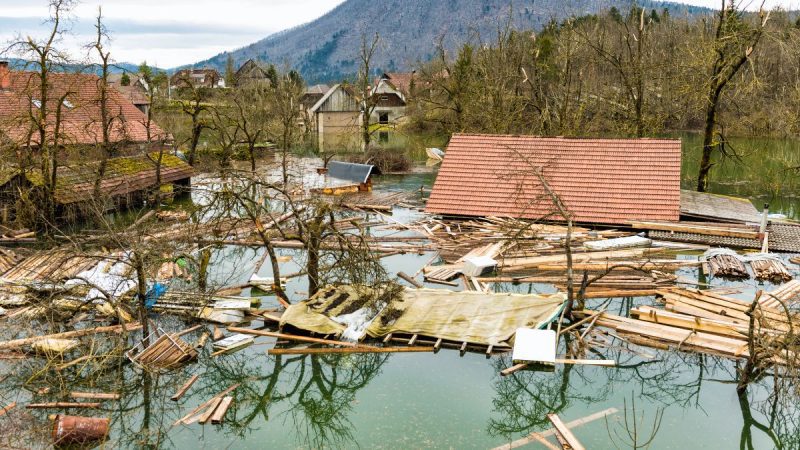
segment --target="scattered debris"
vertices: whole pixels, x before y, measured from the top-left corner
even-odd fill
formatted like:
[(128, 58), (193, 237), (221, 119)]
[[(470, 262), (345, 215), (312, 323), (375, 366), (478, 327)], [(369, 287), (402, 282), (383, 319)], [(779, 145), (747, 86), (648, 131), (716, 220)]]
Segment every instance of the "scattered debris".
[[(197, 358), (198, 354), (197, 351), (180, 337), (181, 333), (170, 334), (164, 333), (162, 329), (157, 329), (126, 353), (129, 359), (138, 366), (148, 370), (171, 370), (181, 366)], [(154, 339), (156, 339), (149, 345), (144, 344)]]

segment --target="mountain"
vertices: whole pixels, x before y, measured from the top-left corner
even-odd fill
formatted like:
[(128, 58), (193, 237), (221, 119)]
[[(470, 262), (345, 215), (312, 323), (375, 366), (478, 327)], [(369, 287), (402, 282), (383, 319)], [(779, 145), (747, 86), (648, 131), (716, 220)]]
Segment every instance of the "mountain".
[[(67, 64), (67, 65), (55, 67), (54, 70), (58, 72), (62, 71), (67, 72), (79, 72), (94, 73), (99, 76), (102, 71), (102, 67), (97, 64), (83, 65), (85, 64)], [(125, 72), (132, 73), (138, 73), (140, 65), (131, 63), (122, 62), (120, 63), (113, 63), (109, 65), (109, 73), (116, 74)], [(34, 62), (29, 62), (22, 59), (14, 58), (7, 59), (12, 70), (37, 70), (38, 65)], [(153, 71), (163, 71), (163, 69), (153, 67)]]
[[(416, 62), (428, 60), (433, 57), (439, 40), (449, 49), (455, 49), (468, 40), (491, 40), (511, 16), (517, 29), (539, 29), (551, 20), (596, 13), (615, 7), (624, 12), (629, 10), (633, 2), (629, 0), (383, 0), (347, 0), (329, 13), (310, 23), (277, 33), (245, 47), (196, 63), (195, 67), (210, 66), (222, 70), (230, 54), (237, 68), (248, 59), (297, 69), (310, 82), (338, 80), (357, 71), (357, 57), (363, 35), (372, 36), (377, 32), (381, 37), (381, 43), (374, 60), (374, 67), (384, 71), (400, 71), (410, 69)], [(672, 15), (699, 14), (710, 10), (671, 2), (638, 1), (642, 7), (660, 12), (666, 7)]]

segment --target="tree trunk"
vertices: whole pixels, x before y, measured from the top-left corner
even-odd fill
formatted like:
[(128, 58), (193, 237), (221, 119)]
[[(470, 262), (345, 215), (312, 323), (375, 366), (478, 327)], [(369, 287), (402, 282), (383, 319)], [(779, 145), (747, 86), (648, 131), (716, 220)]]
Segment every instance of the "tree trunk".
[(698, 174), (697, 187), (698, 192), (705, 192), (708, 187), (708, 179), (712, 166), (713, 168), (712, 157), (713, 153), (717, 146), (714, 143), (714, 134), (716, 126), (716, 100), (709, 108), (707, 112), (704, 133), (702, 153)]

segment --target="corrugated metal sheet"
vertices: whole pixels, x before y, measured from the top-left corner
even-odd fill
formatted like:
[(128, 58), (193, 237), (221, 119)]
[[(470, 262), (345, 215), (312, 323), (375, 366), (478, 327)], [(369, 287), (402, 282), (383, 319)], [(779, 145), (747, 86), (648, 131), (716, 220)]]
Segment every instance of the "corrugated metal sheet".
[(468, 216), (502, 216), (537, 219), (561, 220), (534, 171), (540, 169), (549, 185), (559, 196), (576, 221), (587, 223), (621, 224), (636, 220), (678, 221), (680, 209), (681, 142), (676, 140), (634, 139), (585, 139), (543, 138), (531, 136), (475, 135), (458, 134), (452, 137), (426, 209), (428, 213)]
[(366, 183), (372, 174), (379, 174), (379, 170), (374, 166), (370, 165), (353, 163), (336, 161), (331, 161), (328, 165), (328, 175), (334, 178), (360, 183)]

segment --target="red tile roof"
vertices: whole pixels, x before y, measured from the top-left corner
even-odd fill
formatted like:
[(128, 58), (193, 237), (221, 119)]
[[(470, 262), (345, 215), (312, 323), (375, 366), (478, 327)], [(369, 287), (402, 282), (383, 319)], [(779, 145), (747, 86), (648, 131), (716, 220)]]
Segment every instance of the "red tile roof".
[(554, 215), (553, 201), (546, 197), (541, 183), (533, 173), (534, 167), (540, 167), (551, 189), (556, 192), (577, 223), (621, 224), (636, 220), (678, 221), (680, 209), (681, 142), (677, 140), (651, 139), (575, 139), (526, 136), (478, 135), (456, 134), (452, 137), (426, 208), (428, 213), (469, 216), (506, 216), (535, 219), (564, 220)]
[(410, 95), (415, 76), (415, 72), (410, 72), (408, 73), (386, 73), (385, 78), (389, 80), (393, 85), (405, 95)]
[[(92, 145), (102, 142), (101, 108), (99, 104), (100, 94), (100, 80), (96, 75), (67, 73), (50, 73), (51, 87), (47, 106), (51, 132), (54, 127), (58, 100), (67, 94), (65, 103), (61, 105), (62, 117), (61, 143), (66, 144), (79, 144)], [(10, 84), (9, 89), (0, 90), (0, 135), (4, 135), (16, 142), (23, 144), (32, 125), (28, 115), (37, 111), (39, 100), (39, 78), (34, 72), (8, 72)], [(117, 143), (122, 142), (142, 143), (147, 141), (146, 116), (121, 93), (111, 87), (108, 91), (108, 111), (112, 121), (110, 141)], [(168, 139), (168, 135), (156, 124), (151, 123), (151, 140), (155, 141)], [(35, 132), (33, 145), (38, 144)]]

